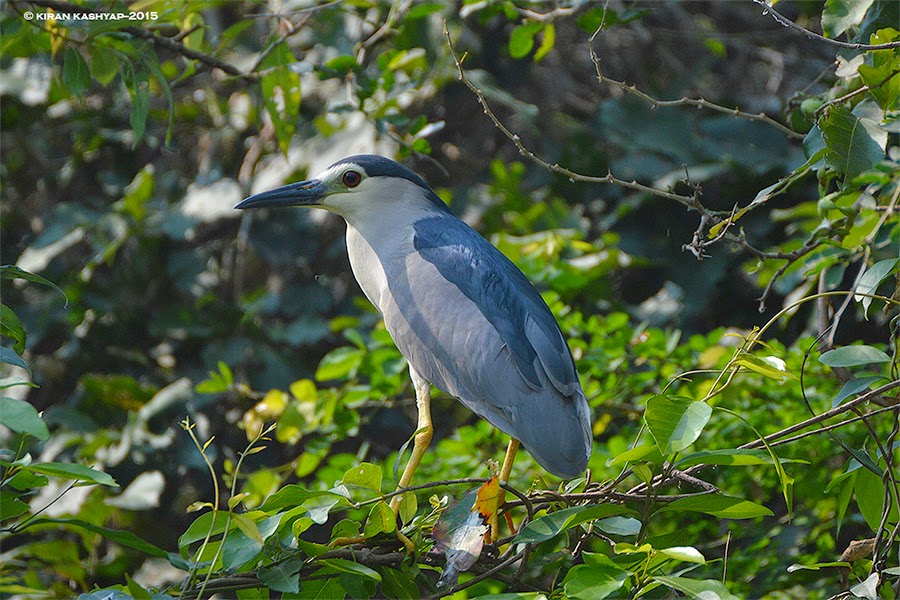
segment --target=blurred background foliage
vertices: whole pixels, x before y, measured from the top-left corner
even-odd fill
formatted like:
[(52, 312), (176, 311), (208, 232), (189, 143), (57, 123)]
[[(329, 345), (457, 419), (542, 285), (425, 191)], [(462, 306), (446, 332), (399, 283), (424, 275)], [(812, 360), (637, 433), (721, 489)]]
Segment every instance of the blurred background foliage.
[[(413, 394), (403, 359), (348, 271), (342, 221), (323, 212), (292, 210), (244, 215), (231, 208), (246, 195), (315, 173), (345, 155), (366, 152), (395, 157), (422, 174), (456, 213), (490, 239), (536, 283), (567, 333), (593, 413), (595, 441), (589, 480), (560, 484), (521, 454), (511, 484), (534, 498), (538, 513), (593, 508), (600, 499), (626, 507), (629, 515), (554, 522), (555, 536), (529, 539), (527, 560), (456, 593), (458, 598), (517, 591), (525, 597), (686, 596), (828, 597), (852, 586), (857, 597), (896, 596), (898, 575), (897, 406), (898, 130), (900, 5), (890, 0), (780, 1), (775, 14), (757, 2), (583, 2), (351, 0), (321, 3), (139, 0), (91, 2), (17, 1), (0, 5), (0, 137), (3, 368), (2, 593), (61, 596), (103, 588), (139, 598), (157, 592), (196, 596), (200, 583), (244, 597), (419, 597), (434, 594), (439, 569), (428, 555), (430, 526), (458, 485), (426, 489), (400, 511), (405, 531), (423, 554), (416, 560), (322, 554), (332, 538), (362, 536), (361, 549), (388, 546), (394, 525), (379, 521), (379, 493), (393, 491), (398, 456), (415, 425)], [(501, 458), (506, 438), (445, 395), (436, 396), (436, 439), (413, 483), (489, 477), (486, 460)], [(737, 448), (834, 408), (834, 430), (780, 442), (776, 459), (762, 450), (744, 459)], [(709, 468), (699, 473), (719, 501), (656, 498), (698, 491), (695, 479), (672, 479), (689, 446)], [(824, 41), (783, 26), (779, 18), (825, 34)], [(134, 21), (90, 17), (116, 11), (137, 16)], [(546, 162), (530, 161), (516, 141)], [(482, 570), (500, 563), (489, 551)], [(846, 554), (856, 541), (869, 552)]]

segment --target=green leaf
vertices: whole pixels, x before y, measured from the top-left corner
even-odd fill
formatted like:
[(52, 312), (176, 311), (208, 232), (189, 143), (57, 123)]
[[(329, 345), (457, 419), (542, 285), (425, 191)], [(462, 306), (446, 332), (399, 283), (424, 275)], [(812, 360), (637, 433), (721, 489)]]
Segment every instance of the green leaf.
[(884, 379), (883, 377), (877, 376), (869, 376), (856, 379), (852, 379), (845, 384), (832, 402), (832, 408), (839, 406), (844, 400), (853, 395), (862, 392), (866, 390), (874, 383)]
[(65, 300), (66, 306), (68, 305), (68, 299), (64, 291), (51, 281), (37, 275), (24, 270), (14, 265), (4, 265), (0, 267), (0, 276), (4, 279), (22, 279), (34, 283), (36, 283), (50, 287), (56, 290), (62, 295)]
[(824, 563), (820, 563), (808, 565), (804, 565), (796, 563), (791, 565), (787, 568), (787, 572), (791, 573), (802, 570), (818, 571), (824, 568), (852, 568), (851, 564), (847, 562), (826, 562)]
[(333, 71), (343, 76), (359, 70), (360, 66), (356, 59), (353, 55), (339, 55), (325, 62), (325, 68)]
[(777, 357), (772, 356), (764, 357), (759, 357), (742, 351), (735, 361), (736, 365), (741, 366), (766, 377), (778, 381), (782, 381), (786, 378), (797, 378), (787, 370), (783, 360)]
[(49, 440), (49, 430), (36, 409), (28, 401), (2, 396), (0, 400), (0, 423), (17, 433), (30, 435), (41, 441)]
[(874, 0), (826, 0), (822, 15), (822, 29), (825, 36), (834, 39), (852, 28), (858, 28)]
[(598, 520), (595, 524), (597, 528), (606, 533), (611, 535), (628, 536), (636, 535), (640, 532), (642, 525), (638, 519), (631, 517), (614, 516)]
[(304, 563), (301, 559), (295, 558), (291, 558), (281, 562), (277, 562), (260, 568), (257, 573), (258, 578), (268, 588), (275, 591), (285, 593), (298, 593), (300, 588), (298, 574)]
[(29, 511), (29, 505), (21, 500), (20, 501), (19, 494), (5, 491), (0, 491), (0, 521), (6, 521), (17, 517)]
[[(685, 456), (676, 462), (675, 466), (681, 470), (698, 464), (742, 466), (747, 465), (770, 465), (775, 464), (770, 454), (765, 450), (735, 449), (722, 449), (724, 450), (704, 451), (695, 452)], [(805, 464), (809, 461), (795, 459), (780, 459), (780, 462), (799, 462)]]
[(848, 182), (861, 173), (872, 168), (884, 158), (888, 133), (880, 128), (876, 122), (855, 116), (848, 108), (841, 106), (833, 106), (827, 111), (827, 115), (821, 124), (823, 134), (829, 150), (826, 156), (826, 163), (844, 177), (844, 182)]
[(290, 384), (289, 389), (293, 397), (302, 402), (315, 402), (318, 396), (318, 393), (314, 382), (308, 379), (301, 379)]
[(380, 493), (382, 481), (382, 472), (380, 467), (370, 463), (361, 463), (361, 464), (346, 471), (342, 480), (345, 485), (353, 485), (365, 488)]
[(866, 320), (868, 320), (868, 310), (873, 298), (869, 296), (862, 296), (858, 294), (876, 294), (878, 288), (885, 279), (894, 272), (895, 267), (900, 263), (900, 259), (894, 258), (879, 261), (866, 270), (860, 279), (856, 289), (857, 295), (853, 298), (862, 304)]
[(544, 28), (543, 23), (537, 22), (528, 22), (514, 28), (511, 34), (509, 42), (509, 51), (512, 58), (520, 59), (528, 55), (533, 48), (535, 35)]
[(555, 44), (555, 28), (552, 23), (548, 23), (544, 28), (542, 34), (542, 42), (535, 54), (534, 61), (537, 62), (544, 58), (553, 48)]
[(825, 352), (819, 357), (820, 362), (830, 367), (852, 367), (864, 365), (890, 362), (890, 358), (887, 354), (880, 350), (871, 346), (863, 345), (856, 345), (852, 346), (846, 346)]
[(98, 81), (101, 85), (106, 86), (113, 81), (119, 70), (121, 61), (126, 59), (115, 51), (107, 47), (95, 45), (91, 47), (90, 55), (91, 59), (90, 66), (90, 72), (94, 79)]
[[(882, 520), (884, 505), (884, 485), (882, 478), (867, 469), (860, 469), (855, 480), (854, 491), (859, 511), (870, 527), (873, 532), (878, 531)], [(892, 501), (887, 521), (890, 526), (898, 523), (898, 506)]]
[(699, 580), (682, 577), (656, 576), (653, 580), (697, 600), (739, 600), (739, 598), (729, 592), (727, 588), (722, 582), (714, 580)]
[(26, 333), (22, 324), (18, 317), (10, 308), (3, 304), (0, 304), (0, 334), (14, 341), (13, 350), (20, 355), (24, 352), (26, 339)]
[(232, 520), (240, 531), (250, 539), (260, 544), (264, 543), (262, 537), (256, 522), (254, 521), (245, 514), (232, 513)]
[(343, 600), (347, 595), (339, 579), (335, 577), (323, 578), (325, 579), (306, 581), (302, 581), (300, 595), (296, 597), (305, 600)]
[[(192, 543), (205, 539), (208, 535), (212, 537), (223, 533), (225, 528), (226, 522), (229, 522), (228, 513), (224, 511), (215, 511), (206, 513), (197, 517), (178, 539), (178, 546), (181, 551), (185, 550)], [(228, 529), (232, 529), (237, 526), (232, 521)]]
[(379, 582), (383, 579), (378, 572), (366, 566), (349, 560), (337, 558), (323, 559), (316, 562), (321, 565), (339, 572), (362, 576)]
[(396, 515), (387, 503), (380, 501), (373, 506), (367, 518), (364, 530), (364, 537), (370, 538), (382, 533), (393, 533), (396, 529)]
[(628, 571), (624, 570), (607, 557), (595, 554), (591, 564), (578, 565), (568, 571), (563, 582), (563, 588), (567, 597), (576, 600), (601, 600), (620, 590), (630, 575)]
[(152, 597), (149, 591), (148, 591), (132, 580), (126, 571), (125, 575), (126, 585), (131, 596), (136, 600), (151, 600)]
[[(145, 53), (142, 57), (142, 63), (156, 79), (159, 86), (166, 97), (168, 108), (168, 122), (165, 140), (166, 145), (169, 146), (171, 142), (171, 137), (174, 131), (174, 118), (175, 114), (174, 105), (174, 100), (168, 80), (160, 67), (156, 53)], [(187, 40), (198, 33), (202, 36), (202, 29), (194, 34), (189, 35)], [(185, 21), (185, 27), (189, 27), (189, 19)]]
[(263, 547), (262, 543), (252, 538), (245, 534), (244, 530), (239, 528), (229, 532), (222, 543), (221, 561), (222, 567), (227, 570), (233, 570), (241, 567), (247, 564), (254, 564)]
[(101, 535), (105, 538), (124, 546), (144, 553), (154, 557), (167, 558), (171, 561), (173, 557), (167, 552), (151, 543), (140, 538), (131, 531), (116, 530), (98, 526), (82, 520), (69, 518), (39, 518), (31, 521), (29, 525), (57, 524), (78, 527)]
[(311, 498), (324, 495), (332, 495), (332, 493), (327, 491), (309, 490), (298, 484), (290, 484), (283, 487), (269, 497), (266, 501), (259, 509), (270, 514), (273, 514), (287, 508), (293, 508), (301, 505)]
[(315, 373), (315, 379), (319, 381), (341, 380), (354, 377), (363, 359), (363, 352), (356, 348), (350, 346), (337, 348), (326, 354), (321, 361)]
[(606, 466), (615, 466), (631, 462), (641, 461), (642, 462), (648, 462), (657, 464), (662, 462), (663, 460), (658, 447), (654, 444), (640, 445), (621, 453), (608, 461)]
[(109, 474), (80, 464), (52, 462), (45, 463), (32, 463), (25, 467), (29, 471), (45, 475), (81, 481), (113, 487), (120, 487)]
[(712, 414), (712, 408), (703, 402), (675, 396), (656, 395), (648, 400), (644, 418), (653, 437), (663, 455), (667, 455), (684, 450), (696, 441)]
[(347, 500), (343, 497), (330, 492), (312, 498), (304, 502), (303, 506), (309, 511), (308, 516), (315, 523), (320, 525), (327, 522), (330, 511), (336, 506), (341, 503), (346, 504)]
[(151, 198), (153, 194), (154, 184), (154, 166), (151, 164), (146, 164), (135, 176), (125, 189), (125, 193), (121, 201), (121, 205), (124, 212), (130, 216), (136, 221), (142, 221), (146, 213), (146, 204)]
[(773, 512), (768, 508), (750, 501), (735, 497), (715, 494), (699, 496), (679, 499), (665, 505), (658, 512), (682, 511), (699, 512), (722, 518), (735, 519), (741, 519), (765, 516), (773, 516)]
[(413, 5), (406, 14), (405, 19), (407, 21), (411, 21), (422, 18), (433, 13), (444, 11), (445, 5), (439, 2), (418, 2)]
[(81, 53), (69, 46), (66, 50), (63, 67), (63, 82), (70, 92), (75, 96), (81, 96), (89, 89), (91, 80), (88, 66)]
[(30, 374), (33, 372), (25, 361), (13, 350), (4, 346), (0, 346), (0, 363), (6, 363), (26, 370)]
[(705, 557), (696, 548), (689, 546), (684, 546), (682, 547), (672, 547), (660, 550), (659, 552), (668, 557), (679, 561), (700, 564), (706, 564)]
[(274, 127), (277, 140), (283, 153), (287, 154), (290, 142), (296, 130), (297, 117), (299, 112), (301, 101), (300, 74), (291, 69), (290, 65), (297, 62), (286, 41), (276, 46), (261, 64), (263, 75), (260, 80), (261, 89), (267, 111)]
[(416, 600), (423, 597), (415, 582), (415, 575), (408, 571), (385, 567), (378, 568), (378, 570), (382, 577), (382, 593), (389, 598), (395, 598), (399, 600)]
[(149, 81), (145, 70), (137, 65), (129, 65), (129, 83), (128, 87), (132, 100), (132, 109), (130, 115), (130, 122), (133, 132), (134, 137), (133, 144), (136, 146), (144, 136), (149, 109), (150, 95)]
[(526, 525), (515, 538), (514, 543), (539, 543), (553, 538), (562, 532), (585, 522), (617, 515), (634, 514), (630, 509), (616, 505), (582, 505), (559, 510), (538, 518)]

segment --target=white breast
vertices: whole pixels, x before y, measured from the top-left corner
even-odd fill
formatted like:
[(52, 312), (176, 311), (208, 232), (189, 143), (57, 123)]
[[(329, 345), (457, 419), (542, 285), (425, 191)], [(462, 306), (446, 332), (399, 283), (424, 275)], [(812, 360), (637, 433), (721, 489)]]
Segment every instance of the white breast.
[(346, 237), (349, 259), (353, 273), (362, 290), (371, 303), (383, 314), (384, 308), (382, 302), (388, 298), (387, 291), (387, 280), (383, 265), (376, 252), (369, 242), (352, 226), (348, 224), (347, 228)]

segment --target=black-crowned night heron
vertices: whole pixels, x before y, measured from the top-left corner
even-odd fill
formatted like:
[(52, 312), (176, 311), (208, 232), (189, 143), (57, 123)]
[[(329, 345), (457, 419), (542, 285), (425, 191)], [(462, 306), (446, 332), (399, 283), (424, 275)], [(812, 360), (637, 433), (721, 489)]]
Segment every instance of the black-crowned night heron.
[[(448, 393), (511, 437), (499, 480), (507, 482), (519, 441), (548, 472), (563, 478), (572, 478), (586, 470), (592, 439), (588, 407), (569, 348), (549, 308), (523, 273), (489, 242), (453, 214), (421, 177), (395, 161), (376, 155), (356, 155), (337, 161), (314, 179), (281, 187), (244, 199), (236, 209), (310, 205), (330, 210), (347, 220), (346, 240), (352, 270), (365, 295), (382, 314), (386, 327), (401, 353), (406, 357), (416, 394), (419, 421), (412, 454), (397, 487), (407, 487), (433, 435), (430, 408), (430, 383)], [(396, 511), (400, 502), (400, 494), (391, 503)]]

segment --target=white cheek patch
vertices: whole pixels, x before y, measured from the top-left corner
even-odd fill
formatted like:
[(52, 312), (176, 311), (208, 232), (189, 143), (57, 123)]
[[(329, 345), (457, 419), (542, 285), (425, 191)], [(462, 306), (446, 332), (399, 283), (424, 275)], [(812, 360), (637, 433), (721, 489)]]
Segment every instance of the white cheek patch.
[(345, 172), (349, 170), (354, 170), (366, 176), (365, 170), (359, 166), (353, 163), (341, 163), (341, 164), (330, 167), (315, 177), (324, 182), (339, 180), (340, 176)]

